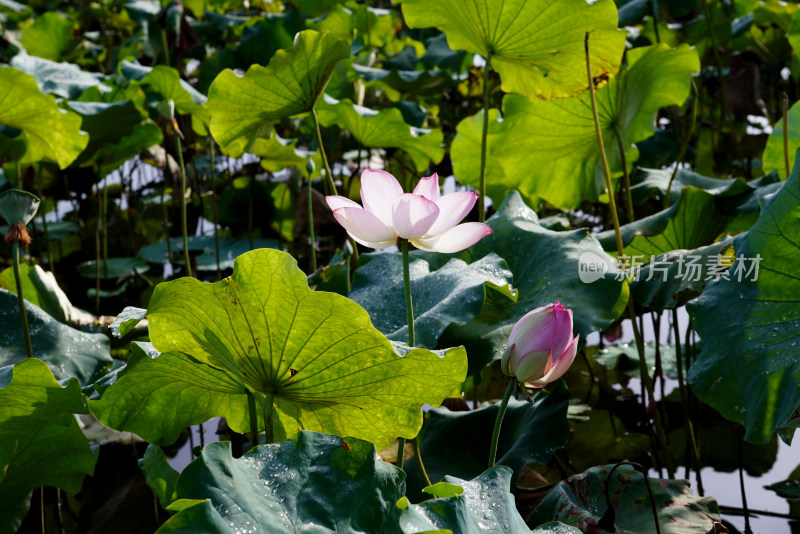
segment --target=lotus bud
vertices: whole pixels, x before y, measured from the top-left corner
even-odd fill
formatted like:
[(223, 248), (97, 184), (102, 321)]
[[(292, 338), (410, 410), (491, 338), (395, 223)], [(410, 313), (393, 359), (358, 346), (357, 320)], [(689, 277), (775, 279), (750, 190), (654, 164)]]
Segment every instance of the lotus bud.
[(573, 336), (572, 311), (566, 309), (558, 302), (531, 311), (516, 323), (509, 337), (507, 348), (502, 357), (501, 368), (504, 373), (529, 387), (540, 388), (562, 376), (573, 362), (577, 351), (579, 336)]

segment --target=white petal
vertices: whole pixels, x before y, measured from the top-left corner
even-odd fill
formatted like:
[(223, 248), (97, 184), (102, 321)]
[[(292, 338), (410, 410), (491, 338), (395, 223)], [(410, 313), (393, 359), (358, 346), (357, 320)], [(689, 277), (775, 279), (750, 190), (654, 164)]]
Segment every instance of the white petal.
[(421, 178), (414, 190), (413, 193), (424, 197), (434, 202), (438, 201), (440, 197), (440, 194), (438, 182), (438, 174), (434, 173), (432, 176)]
[(399, 183), (390, 173), (383, 171), (374, 171), (366, 168), (361, 175), (361, 197), (364, 208), (365, 209), (378, 217), (387, 227), (392, 228), (392, 216), (395, 199), (399, 196), (403, 194), (403, 190)]
[(565, 373), (574, 361), (577, 351), (579, 335), (573, 339), (571, 343), (561, 355), (554, 361), (552, 366), (548, 371), (541, 379), (530, 382), (526, 382), (526, 385), (533, 387), (543, 387), (547, 384), (553, 382), (565, 374)]
[(429, 231), (431, 237), (444, 233), (457, 225), (470, 211), (474, 205), (478, 197), (476, 193), (472, 192), (455, 192), (443, 196), (438, 200), (437, 205), (441, 213)]
[(334, 210), (333, 214), (336, 219), (347, 231), (350, 236), (358, 242), (366, 246), (377, 249), (386, 248), (396, 243), (396, 236), (392, 230), (386, 227), (376, 216), (360, 207), (350, 207), (346, 206)]
[(398, 236), (402, 238), (409, 239), (419, 238), (426, 234), (439, 215), (439, 209), (435, 203), (421, 196), (413, 194), (403, 194), (395, 199), (392, 220), (392, 224)]
[(486, 235), (493, 233), (490, 227), (482, 223), (471, 222), (461, 224), (438, 236), (427, 238), (421, 238), (412, 240), (412, 244), (420, 249), (429, 251), (445, 253), (452, 253), (460, 251), (470, 247)]
[(331, 195), (324, 197), (327, 203), (331, 210), (335, 210), (342, 207), (351, 207), (362, 208), (359, 204), (345, 197), (336, 195)]

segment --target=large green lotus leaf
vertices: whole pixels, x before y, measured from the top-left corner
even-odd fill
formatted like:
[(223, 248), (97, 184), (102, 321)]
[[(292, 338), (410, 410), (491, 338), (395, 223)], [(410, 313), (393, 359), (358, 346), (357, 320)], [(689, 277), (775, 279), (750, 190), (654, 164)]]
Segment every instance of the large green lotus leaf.
[[(115, 279), (127, 276), (132, 276), (137, 272), (141, 274), (149, 270), (149, 266), (141, 258), (136, 257), (132, 258), (108, 258), (106, 261), (100, 260), (100, 277), (103, 279)], [(95, 279), (97, 272), (97, 260), (92, 260), (79, 264), (76, 268), (77, 272), (84, 278)]]
[[(26, 308), (34, 356), (45, 362), (60, 381), (74, 376), (83, 385), (90, 383), (95, 376), (111, 364), (108, 338), (101, 334), (86, 333), (60, 323), (37, 306), (27, 303)], [(16, 295), (0, 288), (0, 365), (9, 365), (24, 360), (27, 356), (20, 324), (19, 310)]]
[(367, 86), (384, 86), (404, 94), (417, 94), (428, 95), (441, 94), (449, 87), (458, 83), (458, 78), (443, 70), (389, 70), (353, 64), (353, 69), (360, 78), (365, 81)]
[(51, 60), (56, 61), (73, 48), (76, 43), (73, 39), (73, 24), (59, 13), (54, 11), (48, 11), (36, 17), (32, 25), (22, 27), (20, 42), (29, 54)]
[(7, 467), (6, 475), (0, 483), (0, 532), (16, 532), (29, 509), (32, 490), (44, 486), (60, 488), (72, 494), (80, 491), (84, 477), (93, 473), (98, 454), (90, 445), (82, 432), (76, 419), (71, 416), (71, 422), (66, 426), (55, 424), (47, 424), (37, 427), (20, 437), (15, 455)]
[(45, 362), (34, 358), (28, 358), (14, 365), (0, 368), (0, 483), (4, 480), (7, 467), (16, 454), (26, 442), (26, 434), (51, 424), (63, 427), (69, 427), (75, 422), (74, 413), (86, 413), (84, 399), (77, 380), (71, 378), (66, 387), (59, 386)]
[(623, 422), (615, 415), (605, 410), (599, 409), (592, 409), (588, 415), (588, 419), (577, 423), (574, 428), (566, 448), (566, 454), (575, 470), (587, 469), (596, 465), (611, 461), (619, 461), (631, 458), (636, 458), (647, 454), (651, 446), (650, 438), (644, 434), (628, 432)]
[[(469, 265), (456, 257), (440, 268), (432, 271), (429, 264), (423, 259), (414, 260), (410, 266), (411, 287), (414, 310), (415, 346), (435, 348), (440, 335), (452, 323), (465, 324), (482, 310), (488, 292), (499, 292), (507, 297), (509, 304), (516, 299), (510, 287), (512, 275), (503, 259), (494, 254), (490, 254)], [(407, 316), (405, 306), (402, 258), (400, 254), (376, 253), (362, 256), (361, 264), (353, 277), (352, 288), (349, 297), (367, 310), (374, 326), (392, 340), (403, 342), (408, 340)]]
[[(273, 432), (278, 441), (302, 429), (320, 430), (367, 439), (383, 447), (399, 436), (414, 438), (422, 424), (421, 406), (426, 403), (436, 407), (445, 398), (459, 393), (468, 362), (463, 347), (436, 354), (424, 349), (402, 350), (399, 355), (395, 346), (374, 328), (366, 311), (350, 300), (337, 294), (310, 291), (304, 275), (289, 254), (269, 249), (258, 249), (237, 257), (232, 277), (211, 285), (189, 277), (158, 285), (152, 297), (147, 315), (152, 343), (161, 352), (178, 352), (225, 372), (231, 380), (253, 392), (259, 404), (264, 405), (266, 395), (274, 396)], [(234, 431), (248, 431), (244, 419), (229, 421)]]
[[(800, 165), (796, 165), (790, 177), (779, 192), (765, 203), (758, 219), (751, 229), (734, 240), (733, 246), (737, 259), (727, 274), (728, 278), (709, 283), (700, 298), (689, 307), (695, 328), (703, 341), (702, 351), (691, 367), (689, 381), (696, 395), (729, 419), (743, 423), (746, 429), (745, 439), (756, 442), (767, 442), (774, 432), (788, 423), (800, 404), (800, 328), (799, 283), (796, 266), (800, 263), (800, 228), (797, 224), (800, 210)], [(757, 272), (747, 272), (757, 266)]]
[[(786, 179), (787, 175), (784, 155), (783, 132), (783, 122), (779, 121), (774, 126), (768, 138), (767, 143), (762, 158), (762, 168), (765, 173), (776, 171), (782, 179)], [(790, 107), (788, 114), (788, 149), (789, 165), (790, 169), (794, 169), (796, 152), (800, 147), (800, 102), (797, 102)], [(800, 14), (796, 17), (800, 20)]]
[[(399, 522), (405, 534), (428, 532), (471, 534), (485, 533), (494, 534), (531, 534), (531, 530), (517, 510), (514, 497), (510, 490), (512, 471), (505, 466), (497, 466), (485, 471), (471, 480), (463, 480), (455, 476), (444, 476), (443, 482), (426, 488), (425, 492), (432, 493), (436, 498), (417, 504), (409, 504), (405, 497), (397, 505), (404, 508)], [(572, 534), (575, 530), (552, 530), (548, 527), (534, 533), (558, 532)], [(447, 447), (452, 450), (452, 444)]]
[(100, 175), (113, 171), (123, 163), (151, 146), (160, 144), (164, 138), (158, 125), (143, 116), (133, 101), (125, 100), (111, 103), (70, 101), (69, 106), (82, 117), (81, 129), (89, 133), (89, 142), (85, 150), (77, 160), (77, 164), (84, 166), (90, 165), (99, 166)]
[[(601, 200), (605, 190), (601, 159), (599, 153), (589, 95), (546, 101), (533, 101), (518, 95), (508, 95), (503, 102), (503, 122), (490, 123), (488, 142), (489, 161), (495, 160), (488, 182), (498, 181), (505, 188), (512, 185), (528, 198), (543, 198), (555, 206), (567, 209), (578, 207), (582, 200)], [(622, 175), (622, 164), (617, 135), (621, 140), (629, 167), (639, 155), (633, 145), (653, 135), (655, 114), (663, 107), (682, 104), (690, 92), (689, 76), (701, 67), (696, 51), (685, 45), (672, 49), (665, 44), (633, 49), (628, 52), (628, 66), (596, 94), (599, 119), (612, 177)], [(483, 118), (475, 116), (462, 121), (452, 148), (454, 171), (461, 182), (476, 186), (479, 182), (480, 134)], [(491, 198), (498, 200), (496, 191)]]
[(445, 155), (442, 147), (443, 137), (441, 130), (424, 130), (413, 127), (406, 123), (399, 108), (388, 108), (378, 111), (353, 104), (347, 99), (338, 101), (326, 95), (318, 105), (319, 121), (324, 126), (338, 125), (345, 128), (365, 147), (380, 148), (401, 148), (411, 157), (419, 171), (423, 171), (431, 162), (438, 163)]
[(312, 29), (319, 31), (327, 30), (339, 39), (350, 40), (357, 36), (361, 37), (367, 47), (373, 46), (380, 47), (384, 46), (394, 38), (395, 27), (398, 17), (391, 10), (371, 8), (366, 5), (359, 5), (353, 9), (339, 5), (332, 8), (323, 18), (309, 22), (308, 26)]
[(158, 533), (191, 532), (209, 532), (230, 533), (257, 530), (278, 534), (319, 531), (346, 533), (374, 532), (402, 534), (399, 519), (402, 511), (395, 504), (401, 496), (399, 485), (405, 475), (393, 465), (378, 460), (373, 444), (361, 440), (303, 431), (290, 440), (279, 444), (257, 446), (237, 460), (231, 456), (230, 442), (215, 442), (206, 446), (201, 456), (186, 467), (179, 477), (175, 488), (176, 506), (182, 506), (181, 501), (208, 500), (179, 512), (162, 526)]
[(89, 400), (89, 408), (98, 420), (106, 426), (122, 431), (132, 432), (152, 443), (168, 445), (176, 441), (183, 429), (188, 426), (202, 423), (213, 417), (225, 416), (230, 427), (243, 432), (249, 429), (248, 401), (244, 385), (231, 374), (176, 352), (167, 352), (156, 356), (148, 354), (142, 345), (134, 342), (127, 366), (115, 374), (115, 382), (102, 392), (99, 400)]
[[(573, 311), (574, 331), (584, 336), (605, 328), (620, 316), (626, 306), (628, 295), (627, 284), (610, 276), (602, 278), (589, 285), (582, 284), (579, 277), (579, 258), (586, 253), (613, 262), (600, 245), (585, 229), (572, 231), (552, 231), (541, 226), (534, 211), (527, 207), (517, 192), (510, 192), (496, 214), (486, 222), (495, 232), (456, 256), (470, 263), (484, 257), (493, 252), (504, 259), (514, 276), (514, 285), (519, 294), (516, 303), (489, 310), (463, 326), (448, 327), (439, 343), (449, 341), (465, 343), (470, 354), (475, 350), (490, 355), (502, 353), (509, 334), (516, 321), (533, 309), (558, 301)], [(434, 270), (452, 256), (441, 254), (415, 253), (427, 260)]]
[[(25, 150), (20, 159), (20, 163), (34, 163), (42, 161), (51, 161), (57, 163), (60, 168), (65, 168), (76, 158), (87, 145), (89, 138), (80, 131), (81, 118), (77, 114), (60, 110), (56, 104), (53, 96), (45, 95), (40, 91), (34, 78), (27, 74), (12, 67), (3, 67), (0, 71), (0, 126), (21, 131), (21, 136), (25, 144)], [(4, 148), (0, 142), (0, 149)]]
[(43, 93), (51, 93), (69, 100), (78, 99), (83, 92), (90, 87), (96, 87), (102, 93), (111, 91), (111, 88), (103, 83), (103, 75), (84, 71), (77, 65), (65, 62), (56, 62), (23, 53), (19, 53), (11, 59), (10, 65), (32, 76)]
[[(614, 465), (605, 465), (591, 468), (558, 484), (535, 509), (530, 520), (533, 525), (553, 520), (580, 527), (582, 531), (603, 532), (597, 523), (607, 509), (604, 492), (608, 475)], [(689, 490), (690, 483), (686, 480), (672, 480), (649, 478), (653, 493), (662, 534), (705, 534), (713, 531), (713, 524), (720, 521), (718, 506), (714, 498), (694, 496)], [(618, 532), (634, 534), (653, 533), (655, 529), (651, 506), (642, 474), (629, 465), (617, 467), (609, 484), (609, 497), (615, 509), (615, 526)]]
[(170, 466), (164, 453), (158, 445), (149, 444), (142, 458), (138, 460), (138, 465), (145, 475), (147, 483), (162, 506), (166, 508), (174, 499), (174, 494), (175, 486), (179, 477), (179, 473)]
[(586, 32), (591, 32), (590, 45), (593, 76), (616, 73), (624, 51), (625, 33), (617, 30), (617, 13), (613, 0), (603, 0), (590, 4), (582, 0), (552, 2), (545, 0), (509, 0), (501, 2), (482, 0), (463, 2), (456, 0), (402, 0), (402, 9), (405, 21), (411, 28), (436, 27), (445, 32), (450, 48), (480, 54), (485, 57), (492, 54), (491, 63), (500, 75), (503, 90), (532, 97), (547, 98), (568, 96), (587, 89), (584, 42)]
[(209, 89), (209, 97), (206, 107), (211, 116), (210, 131), (225, 153), (237, 157), (246, 152), (267, 155), (261, 143), (271, 135), (273, 122), (283, 118), (310, 111), (323, 91), (338, 61), (350, 56), (350, 46), (327, 32), (319, 33), (312, 30), (307, 30), (297, 34), (293, 49), (277, 51), (267, 66), (253, 65), (242, 78), (227, 69), (219, 74)]
[(20, 223), (27, 226), (32, 221), (36, 214), (40, 205), (40, 201), (38, 197), (28, 192), (18, 189), (9, 189), (0, 193), (0, 217), (4, 218), (9, 224)]
[[(554, 385), (551, 392), (540, 392), (532, 402), (510, 400), (504, 419), (498, 444), (496, 464), (512, 468), (510, 482), (515, 485), (524, 467), (530, 463), (547, 464), (553, 453), (565, 445), (570, 435), (570, 429), (567, 417), (569, 394), (563, 383)], [(432, 481), (438, 481), (447, 474), (467, 479), (476, 477), (485, 470), (490, 450), (492, 432), (499, 407), (497, 403), (473, 411), (455, 412), (440, 408), (429, 411), (422, 432), (421, 450), (426, 470)], [(407, 461), (406, 466), (414, 471), (413, 475), (409, 471), (409, 492), (413, 492), (413, 476), (418, 475), (416, 460), (412, 458)], [(458, 436), (459, 446), (453, 447), (454, 436)]]

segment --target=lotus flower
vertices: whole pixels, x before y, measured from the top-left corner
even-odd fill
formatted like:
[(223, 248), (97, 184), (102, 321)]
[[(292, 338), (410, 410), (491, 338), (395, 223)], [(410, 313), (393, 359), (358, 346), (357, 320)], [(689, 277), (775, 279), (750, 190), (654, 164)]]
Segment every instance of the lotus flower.
[(363, 207), (350, 199), (340, 196), (327, 196), (326, 200), (336, 219), (354, 240), (368, 247), (382, 249), (394, 245), (398, 238), (407, 239), (416, 247), (423, 250), (447, 253), (457, 252), (469, 247), (493, 231), (487, 225), (473, 222), (458, 224), (469, 212), (475, 204), (478, 195), (473, 192), (457, 192), (440, 196), (437, 174), (422, 178), (412, 193), (404, 193), (398, 181), (388, 172), (366, 169), (361, 176), (361, 196)]
[(509, 337), (508, 346), (502, 358), (501, 367), (504, 373), (529, 387), (540, 388), (562, 376), (573, 362), (577, 351), (579, 336), (573, 336), (572, 311), (565, 309), (561, 302), (557, 302), (536, 309), (528, 313), (517, 322)]

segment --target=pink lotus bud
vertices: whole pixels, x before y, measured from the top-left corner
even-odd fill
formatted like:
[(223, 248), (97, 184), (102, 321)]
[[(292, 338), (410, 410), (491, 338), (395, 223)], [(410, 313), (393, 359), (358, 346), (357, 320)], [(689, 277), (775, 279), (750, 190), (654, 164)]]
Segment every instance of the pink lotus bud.
[(509, 337), (507, 348), (503, 355), (501, 365), (503, 372), (530, 387), (540, 388), (560, 378), (572, 364), (576, 355), (579, 336), (573, 336), (572, 311), (565, 309), (561, 302), (534, 309), (516, 323)]

